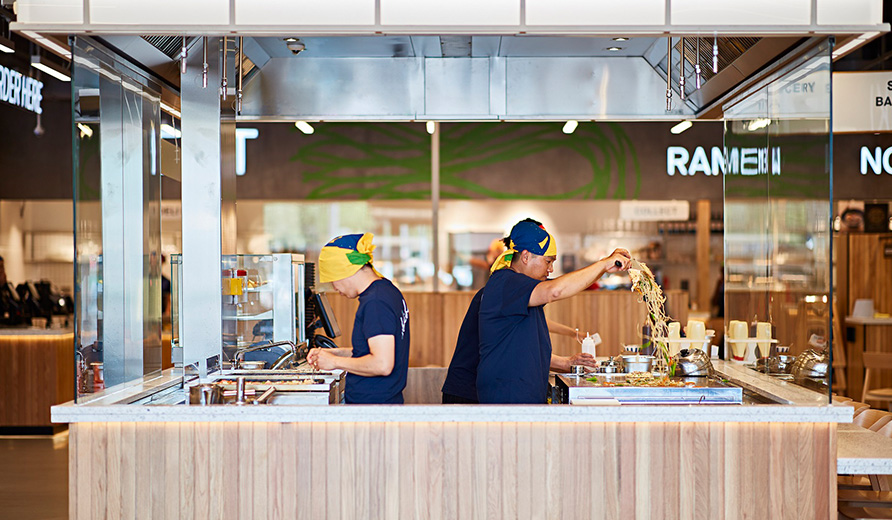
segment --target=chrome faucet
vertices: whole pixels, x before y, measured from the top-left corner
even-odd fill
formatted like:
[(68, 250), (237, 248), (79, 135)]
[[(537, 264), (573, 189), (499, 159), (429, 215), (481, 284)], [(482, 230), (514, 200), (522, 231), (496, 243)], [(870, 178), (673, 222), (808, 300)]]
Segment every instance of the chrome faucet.
[(306, 342), (301, 342), (299, 345), (289, 340), (274, 342), (271, 341), (267, 344), (261, 344), (238, 348), (233, 356), (232, 369), (236, 370), (241, 368), (241, 364), (244, 359), (244, 354), (252, 351), (269, 349), (269, 348), (288, 345), (289, 350), (284, 353), (272, 364), (271, 369), (280, 369), (286, 366), (295, 364), (302, 354), (305, 358), (306, 352)]
[(308, 352), (307, 345), (305, 341), (298, 344), (290, 341), (283, 341), (270, 346), (275, 346), (289, 344), (290, 350), (284, 353), (272, 364), (271, 369), (280, 369), (291, 366), (292, 367), (298, 364), (298, 362), (301, 358), (305, 358)]

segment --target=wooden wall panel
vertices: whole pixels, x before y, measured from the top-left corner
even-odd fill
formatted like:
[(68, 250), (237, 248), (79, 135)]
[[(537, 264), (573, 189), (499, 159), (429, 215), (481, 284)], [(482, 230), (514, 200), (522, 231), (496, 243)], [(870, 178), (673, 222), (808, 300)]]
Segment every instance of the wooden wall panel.
[[(623, 345), (640, 343), (641, 328), (645, 321), (645, 308), (636, 294), (629, 291), (586, 291), (571, 298), (546, 305), (546, 315), (550, 319), (578, 329), (583, 336), (587, 332), (601, 334), (603, 343), (597, 355), (615, 355), (620, 353)], [(474, 292), (414, 293), (406, 292), (404, 296), (409, 307), (411, 330), (410, 367), (446, 367), (451, 360), (461, 323), (473, 297)], [(335, 341), (340, 346), (350, 346), (354, 317), (358, 302), (333, 294), (329, 299), (343, 335)], [(667, 294), (667, 309), (672, 319), (687, 323), (689, 297), (687, 292), (670, 290)], [(576, 339), (552, 334), (553, 353), (565, 356), (580, 352), (581, 348)]]
[(51, 406), (69, 401), (74, 398), (74, 335), (70, 333), (51, 335), (0, 335), (0, 396), (0, 426), (52, 426), (50, 411)]
[(848, 289), (846, 314), (850, 316), (856, 299), (873, 299), (876, 312), (892, 313), (892, 256), (885, 256), (883, 252), (885, 248), (892, 247), (892, 234), (871, 234), (853, 233), (847, 235), (848, 243), (847, 273)]
[[(835, 424), (795, 423), (364, 423), (78, 423), (71, 426), (70, 474), (71, 519), (130, 518), (177, 519), (380, 518), (698, 518), (721, 519), (756, 518), (827, 519), (836, 516)], [(116, 460), (134, 462), (138, 486), (130, 486), (116, 476)]]

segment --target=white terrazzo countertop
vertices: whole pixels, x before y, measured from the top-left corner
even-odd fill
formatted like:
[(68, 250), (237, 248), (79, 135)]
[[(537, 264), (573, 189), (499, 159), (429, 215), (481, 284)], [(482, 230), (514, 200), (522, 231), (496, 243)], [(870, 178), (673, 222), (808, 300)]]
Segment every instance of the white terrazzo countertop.
[(677, 422), (825, 422), (848, 423), (852, 422), (852, 407), (829, 406), (827, 396), (766, 376), (739, 365), (715, 362), (718, 373), (735, 383), (784, 404), (752, 405), (630, 405), (605, 407), (561, 405), (343, 405), (329, 406), (286, 405), (210, 406), (115, 404), (134, 401), (155, 391), (179, 383), (170, 371), (137, 383), (108, 389), (82, 404), (68, 403), (52, 407), (52, 420), (56, 423), (97, 422), (215, 422), (220, 421), (255, 422)]
[(853, 424), (838, 424), (837, 474), (871, 474), (888, 475), (892, 474), (892, 439), (872, 431)]

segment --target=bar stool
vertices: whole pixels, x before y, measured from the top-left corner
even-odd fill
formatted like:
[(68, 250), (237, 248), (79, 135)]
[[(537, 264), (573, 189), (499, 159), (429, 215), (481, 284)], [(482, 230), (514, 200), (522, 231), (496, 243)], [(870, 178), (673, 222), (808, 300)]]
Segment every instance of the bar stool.
[(863, 361), (865, 369), (864, 383), (861, 397), (863, 401), (881, 401), (885, 402), (888, 409), (892, 410), (892, 388), (871, 388), (871, 384), (878, 375), (879, 370), (888, 370), (892, 369), (892, 353), (876, 352), (865, 351), (863, 354)]
[(892, 413), (881, 410), (873, 409), (867, 409), (862, 412), (856, 417), (853, 420), (853, 424), (869, 430), (876, 423), (882, 421), (881, 428), (892, 419)]

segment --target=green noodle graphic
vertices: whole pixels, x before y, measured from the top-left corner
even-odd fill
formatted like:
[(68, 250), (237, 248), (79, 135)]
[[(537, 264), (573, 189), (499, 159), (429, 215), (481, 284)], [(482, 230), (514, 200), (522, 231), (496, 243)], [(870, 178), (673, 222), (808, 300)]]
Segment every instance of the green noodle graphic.
[[(567, 199), (621, 199), (637, 197), (641, 183), (641, 172), (634, 144), (619, 124), (582, 124), (571, 136), (560, 133), (561, 123), (451, 123), (441, 125), (440, 188), (442, 198), (463, 199), (471, 198), (556, 200)], [(419, 124), (393, 123), (363, 124), (318, 124), (313, 142), (300, 148), (290, 159), (302, 165), (302, 180), (312, 187), (306, 199), (426, 199), (430, 197), (430, 137)], [(520, 190), (510, 185), (496, 189), (481, 184), (489, 168), (511, 161), (517, 161), (560, 149), (569, 149), (591, 167), (580, 184), (558, 192), (546, 194)]]

